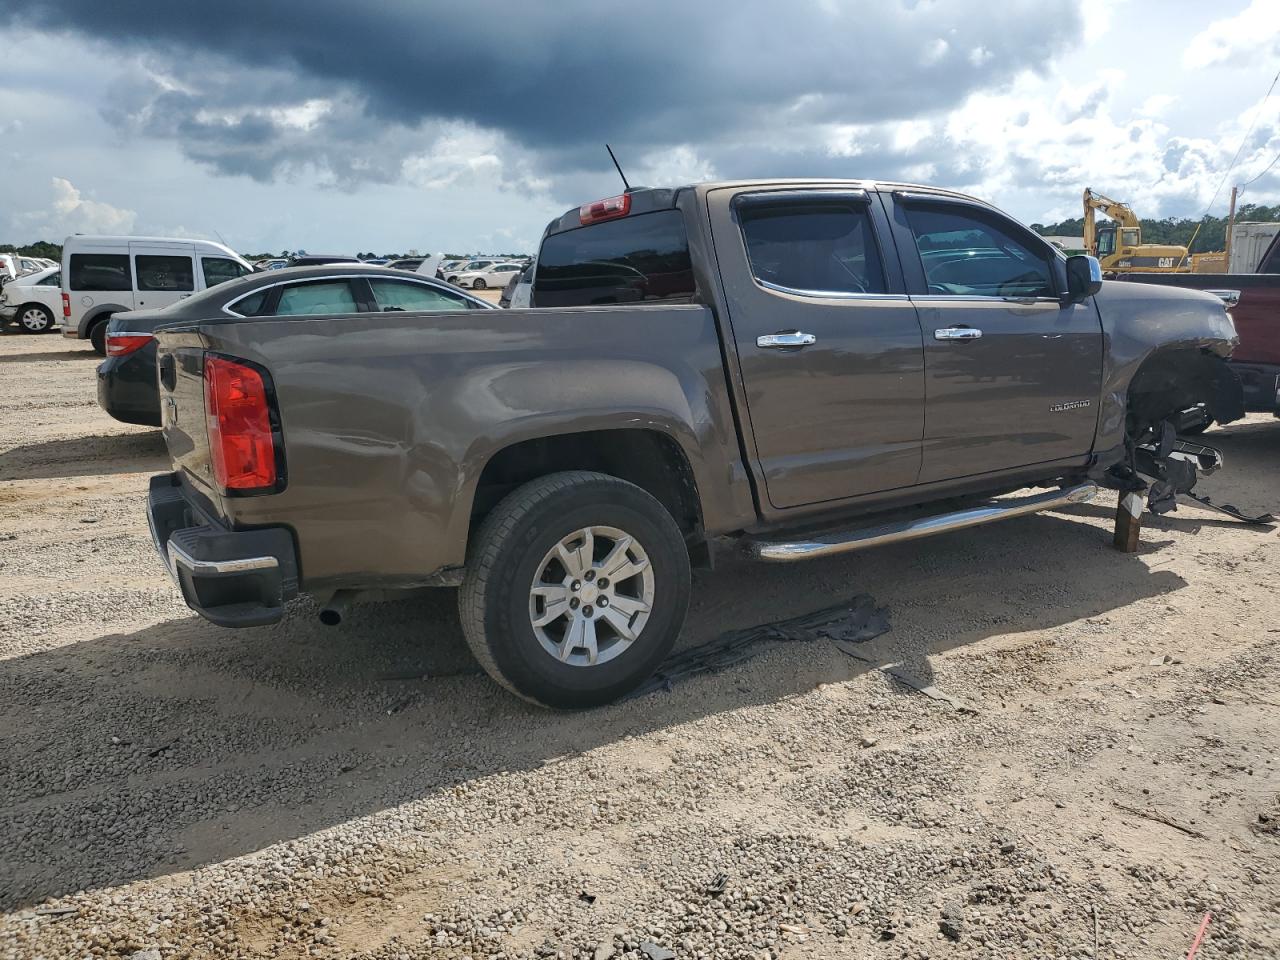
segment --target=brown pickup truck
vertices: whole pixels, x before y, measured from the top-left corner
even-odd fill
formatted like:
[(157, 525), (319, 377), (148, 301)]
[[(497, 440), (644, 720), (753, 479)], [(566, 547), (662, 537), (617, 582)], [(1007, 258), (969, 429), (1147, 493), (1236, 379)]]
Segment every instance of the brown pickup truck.
[(1096, 260), (1064, 257), (1031, 231), (987, 204), (946, 190), (868, 181), (758, 181), (635, 190), (570, 211), (547, 227), (538, 257), (531, 310), (380, 309), (360, 278), (307, 274), (306, 283), (352, 285), (341, 297), (357, 308), (339, 316), (274, 316), (254, 277), (231, 281), (181, 304), (157, 332), (163, 430), (176, 471), (152, 479), (148, 509), (156, 544), (190, 605), (212, 622), (232, 626), (274, 622), (301, 591), (317, 597), (324, 621), (336, 622), (348, 604), (430, 586), (458, 586), (465, 637), (486, 671), (521, 697), (561, 708), (609, 702), (639, 685), (669, 653), (687, 611), (691, 565), (709, 565), (717, 549), (738, 548), (763, 561), (791, 562), (965, 527), (1088, 499), (1101, 486), (1140, 488), (1139, 471), (1161, 477), (1173, 431), (1206, 394), (1221, 420), (1241, 415), (1240, 386), (1225, 364), (1236, 337), (1222, 300), (1204, 293), (1101, 281)]

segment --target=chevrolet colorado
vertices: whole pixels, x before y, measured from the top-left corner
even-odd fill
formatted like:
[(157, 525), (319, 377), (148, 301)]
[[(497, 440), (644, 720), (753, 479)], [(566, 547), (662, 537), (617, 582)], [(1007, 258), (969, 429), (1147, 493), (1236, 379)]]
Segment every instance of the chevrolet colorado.
[[(584, 707), (620, 698), (651, 674), (670, 650), (687, 611), (691, 565), (710, 565), (717, 548), (734, 546), (763, 561), (791, 561), (936, 533), (1088, 499), (1101, 484), (1131, 491), (1170, 464), (1170, 439), (1189, 408), (1210, 393), (1220, 420), (1241, 416), (1240, 386), (1225, 364), (1236, 337), (1222, 300), (1204, 293), (1104, 281), (1092, 257), (1066, 258), (1024, 226), (984, 202), (943, 189), (865, 181), (710, 182), (676, 189), (639, 189), (569, 211), (545, 230), (530, 310), (383, 313), (362, 302), (345, 316), (250, 316), (222, 284), (216, 309), (193, 296), (182, 321), (156, 330), (163, 431), (175, 471), (152, 478), (148, 513), (157, 546), (189, 605), (214, 623), (231, 626), (276, 622), (300, 591), (318, 598), (322, 620), (335, 623), (349, 603), (427, 586), (457, 586), (465, 637), (484, 669), (513, 692), (546, 706)], [(1049, 490), (992, 500), (1030, 486)]]

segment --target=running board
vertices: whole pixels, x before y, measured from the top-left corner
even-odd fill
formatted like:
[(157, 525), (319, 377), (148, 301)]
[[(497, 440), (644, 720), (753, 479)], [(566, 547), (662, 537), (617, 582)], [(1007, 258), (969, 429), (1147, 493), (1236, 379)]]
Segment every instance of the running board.
[(753, 542), (748, 544), (746, 552), (754, 559), (776, 562), (787, 562), (824, 557), (887, 544), (913, 540), (1091, 500), (1100, 490), (1093, 482), (1078, 485), (1018, 499), (994, 500), (987, 504), (954, 512), (893, 522), (810, 541), (788, 542)]

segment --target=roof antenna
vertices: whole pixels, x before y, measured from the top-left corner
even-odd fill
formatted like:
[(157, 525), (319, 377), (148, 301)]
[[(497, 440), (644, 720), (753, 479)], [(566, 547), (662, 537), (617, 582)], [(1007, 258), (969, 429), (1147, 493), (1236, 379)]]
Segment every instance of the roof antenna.
[(609, 144), (606, 143), (605, 145), (611, 159), (620, 176), (624, 185), (625, 191), (629, 193), (632, 189), (625, 176), (620, 165)]

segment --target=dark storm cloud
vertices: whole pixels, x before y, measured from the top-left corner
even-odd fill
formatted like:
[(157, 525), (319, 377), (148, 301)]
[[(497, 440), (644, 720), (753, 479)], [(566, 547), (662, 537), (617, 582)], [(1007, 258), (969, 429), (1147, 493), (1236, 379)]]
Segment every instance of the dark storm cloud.
[[(223, 171), (267, 179), (308, 162), (342, 180), (395, 179), (401, 161), (439, 123), (457, 119), (495, 130), (554, 170), (590, 149), (593, 165), (605, 138), (636, 151), (686, 143), (699, 147), (786, 137), (786, 131), (831, 122), (866, 124), (945, 111), (973, 91), (1000, 83), (1023, 69), (1040, 67), (1079, 35), (1078, 5), (1068, 0), (1013, 0), (996, 7), (987, 0), (772, 3), (761, 0), (659, 1), (626, 5), (595, 0), (567, 0), (535, 5), (498, 0), (476, 5), (317, 0), (301, 3), (224, 0), (216, 6), (129, 0), (36, 0), (25, 22), (78, 35), (107, 49), (106, 56), (135, 52), (173, 83), (137, 76), (123, 80), (104, 109), (142, 133), (174, 139), (191, 156)], [(319, 97), (337, 104), (305, 128), (270, 112)]]

